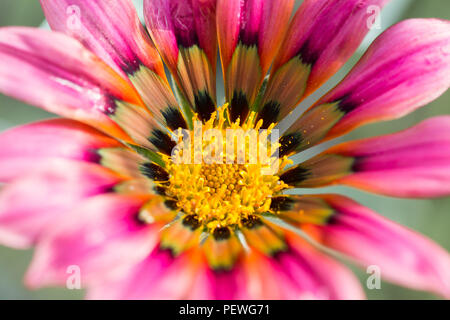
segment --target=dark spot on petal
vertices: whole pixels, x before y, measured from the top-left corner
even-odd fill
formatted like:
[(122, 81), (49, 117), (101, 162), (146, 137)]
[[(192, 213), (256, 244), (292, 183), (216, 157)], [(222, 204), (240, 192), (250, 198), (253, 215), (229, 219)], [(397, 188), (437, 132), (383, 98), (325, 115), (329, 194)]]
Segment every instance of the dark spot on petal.
[(153, 188), (153, 189), (156, 193), (156, 194), (164, 196), (166, 195), (166, 191), (167, 189), (168, 188), (158, 185)]
[(230, 120), (233, 122), (237, 121), (238, 118), (240, 118), (240, 123), (243, 123), (246, 119), (248, 115), (249, 111), (249, 104), (248, 100), (246, 96), (243, 92), (237, 92), (235, 91), (231, 100), (230, 105), (229, 111), (230, 115)]
[(214, 229), (213, 234), (214, 239), (218, 241), (222, 240), (226, 240), (230, 238), (231, 234), (231, 232), (229, 228), (227, 227), (218, 227)]
[(242, 218), (241, 222), (244, 227), (248, 229), (252, 229), (263, 225), (263, 223), (260, 218), (254, 215), (250, 215), (246, 218)]
[(84, 160), (89, 161), (87, 162), (92, 162), (100, 164), (101, 160), (102, 160), (102, 156), (99, 154), (98, 149), (94, 149), (92, 148), (87, 150), (85, 155), (84, 156)]
[(151, 137), (147, 139), (161, 152), (165, 154), (170, 156), (174, 147), (176, 146), (176, 142), (172, 140), (170, 136), (166, 133), (161, 130), (157, 129), (156, 129), (152, 131)]
[(290, 133), (281, 137), (279, 140), (280, 147), (279, 148), (279, 155), (280, 157), (289, 155), (295, 151), (301, 143), (303, 139), (301, 133), (297, 132), (293, 132), (295, 133)]
[(288, 256), (289, 255), (296, 255), (294, 251), (290, 248), (287, 245), (285, 248), (277, 250), (272, 251), (270, 254), (271, 257), (279, 262), (279, 263), (283, 263), (284, 257)]
[(317, 61), (319, 58), (319, 52), (311, 48), (310, 42), (309, 38), (298, 51), (296, 56), (300, 59), (303, 64), (314, 65)]
[(169, 175), (166, 170), (165, 170), (160, 166), (154, 163), (145, 163), (140, 166), (140, 170), (142, 174), (151, 179), (157, 181), (166, 181), (169, 179)]
[(212, 113), (216, 111), (216, 107), (214, 102), (208, 93), (204, 91), (200, 91), (202, 92), (198, 92), (195, 96), (195, 109), (198, 114), (200, 120), (205, 121), (209, 120), (211, 116)]
[(266, 103), (258, 114), (257, 117), (257, 122), (262, 119), (263, 120), (263, 124), (261, 128), (262, 129), (266, 129), (273, 123), (277, 121), (279, 116), (281, 104), (275, 101), (271, 101), (267, 103)]
[(168, 199), (164, 201), (165, 206), (171, 210), (178, 210), (177, 201)]
[(351, 99), (352, 98), (348, 95), (345, 96), (339, 99), (336, 99), (336, 101), (339, 101), (337, 107), (339, 110), (346, 114), (349, 113), (359, 107), (359, 103), (357, 103)]
[(174, 30), (175, 36), (179, 45), (183, 47), (188, 48), (198, 43), (198, 39), (195, 25), (195, 21), (194, 12), (191, 6), (192, 5), (188, 5), (182, 1), (169, 1), (169, 7), (171, 18), (171, 23)]
[(118, 98), (115, 97), (107, 92), (103, 94), (104, 96), (104, 105), (101, 109), (105, 115), (106, 114), (108, 116), (113, 116), (115, 113), (117, 109), (117, 107), (116, 102)]
[(153, 256), (162, 259), (170, 263), (177, 257), (177, 254), (175, 253), (173, 248), (164, 246), (161, 242), (158, 247), (150, 254)]
[(133, 215), (135, 223), (139, 226), (143, 226), (148, 224), (147, 222), (142, 219), (141, 218), (140, 212), (139, 211)]
[(281, 180), (287, 184), (290, 185), (294, 186), (299, 183), (307, 179), (310, 175), (310, 171), (299, 165), (285, 172), (280, 176), (280, 180)]
[(251, 31), (247, 30), (241, 30), (239, 35), (240, 45), (244, 45), (249, 47), (254, 46), (258, 46), (259, 42), (258, 32)]
[(286, 211), (288, 211), (292, 209), (293, 205), (295, 202), (295, 200), (287, 196), (281, 196), (277, 197), (273, 197), (271, 201), (271, 210), (275, 212)]
[(187, 124), (180, 110), (176, 108), (172, 107), (169, 107), (162, 111), (162, 114), (165, 119), (167, 125), (171, 130), (175, 130), (179, 128), (185, 129), (187, 128)]
[(216, 277), (220, 277), (224, 276), (225, 277), (229, 275), (230, 274), (232, 274), (233, 264), (229, 265), (226, 265), (210, 266)]
[(182, 223), (183, 225), (189, 228), (193, 231), (200, 227), (201, 223), (199, 221), (197, 216), (195, 215), (188, 215), (184, 217)]
[(339, 217), (339, 212), (336, 211), (330, 215), (326, 218), (325, 223), (327, 225), (336, 225), (340, 224)]
[(364, 163), (365, 162), (363, 162), (365, 158), (363, 157), (354, 157), (353, 163), (351, 169), (352, 172), (356, 172), (363, 171), (364, 169), (363, 167)]
[[(123, 58), (121, 62), (118, 62), (121, 64), (121, 68), (125, 73), (129, 75), (133, 75), (144, 65), (137, 55), (129, 51), (129, 54), (133, 54), (133, 55), (132, 59), (131, 57)], [(121, 50), (117, 50), (116, 52), (121, 52)]]

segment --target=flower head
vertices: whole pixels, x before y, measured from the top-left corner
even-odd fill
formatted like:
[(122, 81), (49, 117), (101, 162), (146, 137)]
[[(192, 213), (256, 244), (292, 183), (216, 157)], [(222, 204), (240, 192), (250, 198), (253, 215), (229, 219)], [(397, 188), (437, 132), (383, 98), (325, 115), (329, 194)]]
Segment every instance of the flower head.
[[(68, 266), (79, 265), (90, 298), (188, 298), (357, 299), (363, 297), (361, 286), (349, 270), (329, 254), (331, 249), (363, 265), (378, 265), (387, 279), (416, 289), (429, 290), (450, 298), (450, 258), (447, 252), (426, 238), (384, 218), (344, 196), (333, 194), (306, 195), (301, 189), (335, 185), (345, 185), (394, 197), (436, 197), (450, 194), (450, 116), (431, 118), (409, 129), (394, 134), (339, 144), (297, 165), (289, 157), (367, 123), (398, 118), (434, 100), (450, 86), (450, 22), (433, 19), (412, 19), (397, 24), (379, 36), (348, 75), (290, 126), (275, 142), (279, 121), (289, 116), (294, 108), (329, 79), (353, 54), (369, 30), (370, 6), (384, 7), (386, 0), (305, 0), (291, 19), (295, 0), (144, 0), (145, 31), (130, 0), (40, 0), (52, 31), (19, 27), (0, 28), (0, 91), (63, 117), (10, 129), (0, 135), (0, 180), (7, 183), (0, 195), (0, 243), (18, 248), (37, 247), (26, 281), (31, 287), (66, 284)], [(220, 57), (224, 77), (225, 101), (219, 103), (216, 95), (217, 51)], [(170, 71), (172, 82), (166, 77), (165, 66)]]

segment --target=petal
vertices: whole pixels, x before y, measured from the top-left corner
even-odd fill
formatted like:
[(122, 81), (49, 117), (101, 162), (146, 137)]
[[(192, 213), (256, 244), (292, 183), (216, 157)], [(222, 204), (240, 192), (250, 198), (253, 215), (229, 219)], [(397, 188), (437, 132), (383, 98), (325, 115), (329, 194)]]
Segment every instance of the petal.
[(2, 61), (0, 68), (0, 91), (30, 104), (34, 104), (56, 114), (89, 123), (116, 137), (129, 141), (130, 139), (110, 118), (116, 111), (116, 101), (122, 101), (125, 107), (142, 109), (140, 99), (135, 90), (123, 79), (77, 41), (62, 34), (32, 28), (14, 27), (0, 28), (0, 57)]
[(220, 273), (226, 271), (232, 270), (237, 260), (242, 253), (243, 249), (241, 244), (238, 238), (235, 234), (232, 234), (227, 237), (218, 237), (214, 235), (210, 236), (203, 242), (202, 246), (207, 262), (208, 269), (219, 272)]
[[(5, 28), (0, 31), (0, 57), (4, 58), (7, 62), (0, 67), (0, 91), (66, 117), (73, 118), (90, 124), (118, 138), (131, 142), (130, 136), (136, 143), (158, 152), (158, 146), (151, 142), (159, 140), (161, 135), (156, 120), (143, 105), (137, 93), (134, 88), (75, 40), (58, 33), (29, 28)], [(17, 69), (22, 71), (18, 76)], [(174, 116), (173, 112), (166, 115)]]
[(230, 112), (231, 120), (234, 121), (240, 118), (242, 123), (245, 120), (263, 82), (265, 76), (276, 54), (287, 29), (294, 2), (293, 0), (278, 1), (274, 0), (218, 0), (217, 15), (218, 37), (225, 83), (226, 101), (230, 102)]
[(215, 19), (216, 5), (216, 0), (144, 0), (144, 13), (148, 30), (154, 42), (175, 79), (177, 84), (184, 96), (199, 115), (201, 119), (207, 120), (215, 110), (216, 98), (216, 70), (217, 48)]
[(293, 257), (300, 258), (309, 264), (313, 270), (318, 281), (320, 281), (320, 286), (318, 286), (317, 291), (319, 298), (337, 300), (346, 299), (364, 299), (365, 295), (361, 285), (355, 275), (346, 267), (340, 263), (317, 250), (300, 237), (294, 234), (288, 233), (286, 237), (293, 253)]
[(95, 0), (91, 1), (73, 0), (40, 0), (45, 16), (52, 30), (63, 32), (77, 39), (120, 74), (134, 73), (143, 65), (159, 74), (164, 75), (163, 67), (157, 53), (140, 22), (132, 1), (126, 0)]
[(105, 148), (101, 149), (97, 152), (99, 159), (99, 163), (104, 167), (116, 172), (120, 175), (138, 179), (144, 177), (139, 167), (146, 162), (146, 159), (132, 150), (125, 148), (117, 147), (119, 148)]
[(109, 115), (109, 117), (122, 127), (133, 139), (134, 143), (151, 150), (154, 152), (165, 151), (165, 147), (161, 150), (161, 145), (171, 148), (171, 144), (174, 144), (171, 139), (168, 131), (160, 127), (160, 126), (155, 119), (146, 109), (137, 107), (128, 103), (116, 102), (114, 113)]
[(140, 300), (145, 299), (178, 299), (185, 298), (192, 289), (192, 280), (198, 269), (198, 255), (186, 252), (176, 257), (171, 254), (170, 250), (163, 250), (157, 246), (148, 256), (148, 257), (125, 273), (123, 273), (123, 277), (94, 286), (89, 289), (87, 297), (90, 299), (104, 299), (125, 300), (136, 299)]
[(333, 184), (343, 184), (386, 195), (400, 197), (438, 197), (450, 194), (450, 116), (444, 116), (429, 119), (411, 128), (398, 133), (340, 144), (284, 173), (281, 177), (286, 183), (300, 187), (315, 187)]
[(63, 32), (77, 39), (126, 79), (129, 78), (141, 96), (148, 108), (160, 122), (170, 124), (164, 116), (166, 111), (178, 112), (177, 103), (167, 81), (162, 62), (156, 49), (147, 35), (141, 23), (131, 0), (95, 0), (91, 1), (73, 0), (40, 0), (41, 4), (48, 22), (53, 30)]
[(324, 200), (318, 197), (298, 196), (279, 196), (273, 198), (271, 204), (271, 211), (277, 214), (277, 216), (287, 223), (292, 223), (296, 224), (301, 223), (308, 223), (320, 225), (327, 223), (334, 213), (334, 210), (328, 206)]
[(26, 284), (34, 288), (44, 286), (65, 284), (68, 277), (67, 269), (71, 266), (76, 266), (80, 268), (83, 286), (89, 286), (109, 277), (120, 277), (122, 273), (127, 271), (130, 266), (135, 264), (145, 258), (150, 250), (157, 244), (157, 226), (143, 223), (138, 219), (138, 212), (146, 199), (135, 197), (109, 194), (90, 198), (75, 207), (62, 217), (56, 218), (52, 228), (45, 233), (38, 243), (33, 260), (26, 276)]
[(91, 162), (97, 162), (99, 159), (98, 150), (102, 148), (120, 147), (120, 143), (97, 130), (80, 122), (68, 119), (51, 119), (14, 128), (6, 131), (0, 134), (0, 181), (7, 182), (29, 170), (33, 170), (45, 164), (49, 159), (60, 158), (70, 159)]
[[(446, 251), (428, 239), (379, 215), (347, 198), (336, 195), (320, 195), (316, 196), (296, 196), (296, 201), (304, 201), (308, 198), (318, 197), (321, 202), (316, 204), (334, 212), (326, 224), (319, 225), (302, 223), (298, 224), (305, 231), (309, 233), (319, 242), (333, 249), (343, 253), (365, 266), (375, 265), (380, 268), (382, 278), (416, 289), (436, 292), (448, 298), (450, 294), (450, 279), (448, 271), (450, 267), (450, 256)], [(301, 211), (296, 214), (303, 214)]]
[(176, 218), (177, 211), (173, 209), (172, 202), (163, 197), (157, 195), (151, 197), (145, 204), (141, 209), (139, 213), (139, 219), (148, 223), (168, 223), (172, 221)]
[(241, 231), (245, 238), (245, 240), (250, 247), (266, 255), (270, 256), (274, 256), (279, 253), (287, 249), (284, 237), (282, 232), (277, 228), (273, 227), (267, 223), (263, 222), (262, 218), (256, 218), (256, 217), (244, 221), (243, 226)]
[(270, 77), (262, 104), (262, 113), (265, 117), (266, 125), (283, 118), (302, 100), (317, 89), (342, 67), (358, 48), (364, 37), (370, 30), (369, 22), (376, 18), (376, 14), (389, 0), (373, 0), (365, 1), (355, 0), (343, 1), (337, 0), (333, 1), (325, 0), (305, 0), (294, 17), (272, 68)]
[(232, 269), (228, 270), (214, 270), (209, 268), (208, 263), (204, 262), (196, 273), (194, 282), (187, 298), (193, 300), (247, 300), (252, 298), (249, 294), (247, 284), (247, 276), (244, 267), (244, 263), (241, 261), (236, 263)]
[[(247, 281), (249, 288), (249, 294), (255, 299), (359, 299), (364, 297), (360, 285), (351, 272), (337, 262), (320, 253), (299, 237), (265, 220), (259, 219), (250, 221), (244, 221), (242, 232), (249, 247), (253, 251), (247, 259)], [(337, 278), (334, 273), (339, 274)]]
[(28, 247), (37, 241), (46, 231), (56, 217), (63, 214), (84, 199), (92, 196), (110, 191), (113, 186), (122, 180), (110, 171), (95, 164), (83, 162), (78, 162), (67, 160), (52, 160), (47, 162), (46, 166), (27, 174), (4, 187), (0, 194), (0, 242), (5, 245), (21, 248)]
[(202, 230), (198, 221), (195, 217), (187, 215), (183, 218), (176, 221), (165, 228), (161, 233), (161, 248), (165, 250), (170, 250), (174, 256), (176, 256), (187, 250), (200, 244), (200, 237)]
[(249, 294), (255, 299), (287, 299), (296, 300), (317, 299), (321, 300), (328, 299), (364, 299), (364, 294), (362, 288), (355, 276), (344, 266), (318, 251), (298, 236), (285, 232), (285, 238), (288, 248), (278, 253), (272, 257), (263, 255), (257, 252), (250, 253), (246, 262), (249, 290)]
[(114, 192), (121, 194), (125, 194), (125, 195), (129, 194), (146, 195), (156, 193), (154, 184), (151, 180), (144, 178), (135, 179), (127, 180), (118, 184), (114, 188)]
[(371, 46), (358, 63), (342, 82), (306, 112), (294, 125), (288, 132), (288, 136), (297, 135), (296, 144), (286, 148), (285, 153), (294, 150), (300, 151), (326, 140), (339, 136), (361, 125), (371, 122), (398, 118), (426, 104), (435, 99), (448, 89), (450, 85), (450, 22), (432, 19), (413, 19), (404, 21), (392, 27), (383, 33)]

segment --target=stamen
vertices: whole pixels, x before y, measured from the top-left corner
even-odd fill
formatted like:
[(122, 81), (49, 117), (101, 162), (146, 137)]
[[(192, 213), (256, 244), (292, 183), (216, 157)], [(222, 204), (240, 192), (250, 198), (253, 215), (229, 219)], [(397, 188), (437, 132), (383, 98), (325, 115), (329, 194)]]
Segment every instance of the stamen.
[[(281, 194), (282, 190), (288, 187), (277, 175), (264, 174), (264, 168), (276, 162), (280, 171), (289, 161), (285, 158), (270, 158), (268, 162), (262, 164), (259, 159), (256, 163), (247, 160), (243, 163), (226, 163), (227, 159), (221, 151), (218, 158), (224, 159), (223, 163), (214, 163), (210, 164), (202, 163), (174, 163), (169, 156), (163, 156), (168, 176), (168, 181), (164, 181), (164, 195), (176, 202), (177, 209), (184, 214), (183, 224), (196, 228), (202, 226), (205, 231), (209, 232), (218, 240), (226, 239), (235, 228), (245, 227), (249, 228), (256, 227), (259, 223), (258, 215), (271, 211), (271, 198)], [(251, 113), (244, 124), (237, 122), (229, 123), (227, 117), (227, 105), (212, 115), (209, 121), (204, 122), (202, 130), (215, 129), (225, 134), (226, 129), (259, 130), (263, 123), (260, 118), (256, 123), (256, 115)], [(246, 152), (250, 148), (258, 148), (258, 145), (251, 145), (246, 141)], [(212, 141), (202, 141), (203, 151)], [(195, 141), (191, 141), (189, 150), (193, 153)], [(267, 125), (269, 134), (275, 125), (275, 124)], [(224, 150), (226, 150), (226, 139), (222, 139)]]

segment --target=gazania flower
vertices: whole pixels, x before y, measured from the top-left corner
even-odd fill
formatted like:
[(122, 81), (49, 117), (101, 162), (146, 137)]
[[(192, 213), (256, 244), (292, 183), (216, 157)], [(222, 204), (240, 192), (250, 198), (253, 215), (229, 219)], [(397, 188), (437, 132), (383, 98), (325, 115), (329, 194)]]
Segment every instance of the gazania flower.
[[(384, 278), (402, 285), (450, 297), (450, 259), (447, 252), (426, 238), (384, 218), (344, 196), (331, 194), (304, 195), (301, 188), (344, 185), (394, 197), (437, 197), (450, 194), (450, 116), (432, 118), (399, 133), (340, 144), (300, 164), (290, 166), (289, 157), (367, 123), (397, 118), (431, 102), (450, 87), (450, 22), (432, 19), (411, 19), (395, 25), (378, 37), (350, 73), (333, 89), (311, 107), (280, 137), (279, 157), (270, 159), (280, 170), (269, 175), (261, 173), (262, 163), (174, 163), (174, 155), (190, 155), (185, 151), (174, 152), (177, 143), (172, 138), (181, 129), (193, 131), (195, 122), (202, 123), (201, 135), (211, 128), (221, 133), (229, 129), (267, 129), (273, 133), (274, 126), (337, 71), (356, 50), (369, 29), (370, 6), (382, 7), (387, 0), (305, 0), (291, 20), (294, 0), (144, 0), (146, 33), (130, 0), (40, 0), (52, 31), (19, 27), (0, 28), (0, 91), (64, 117), (17, 127), (0, 135), (0, 180), (6, 183), (0, 195), (0, 243), (17, 248), (37, 247), (25, 281), (32, 287), (66, 284), (68, 267), (79, 266), (81, 281), (90, 298), (193, 298), (352, 299), (363, 298), (361, 286), (351, 272), (329, 253), (339, 253), (363, 266), (376, 265)], [(216, 52), (220, 52), (225, 88), (225, 104), (216, 99)], [(163, 62), (174, 80), (172, 85), (167, 79)], [(191, 139), (187, 146), (196, 149)]]

